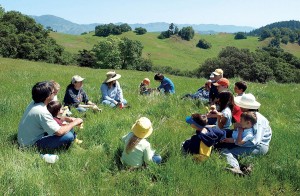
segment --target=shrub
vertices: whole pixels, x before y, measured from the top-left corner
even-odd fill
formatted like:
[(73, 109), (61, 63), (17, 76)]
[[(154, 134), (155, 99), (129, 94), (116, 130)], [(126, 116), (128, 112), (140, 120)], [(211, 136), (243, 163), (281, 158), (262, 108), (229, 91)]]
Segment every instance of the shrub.
[(236, 33), (236, 34), (234, 38), (235, 39), (247, 39), (246, 33), (240, 32)]
[(203, 49), (208, 49), (212, 47), (212, 46), (209, 42), (204, 39), (200, 39), (197, 45), (196, 46)]
[(134, 31), (137, 35), (141, 35), (147, 33), (147, 30), (146, 29), (141, 27), (139, 27), (135, 28), (135, 31)]

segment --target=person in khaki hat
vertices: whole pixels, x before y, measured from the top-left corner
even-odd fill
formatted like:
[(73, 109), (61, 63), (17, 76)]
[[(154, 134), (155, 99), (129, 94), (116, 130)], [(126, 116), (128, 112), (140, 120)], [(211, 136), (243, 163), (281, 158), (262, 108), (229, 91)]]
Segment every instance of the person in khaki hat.
[(96, 111), (100, 111), (102, 110), (98, 108), (97, 105), (90, 101), (86, 93), (83, 89), (83, 80), (85, 79), (78, 75), (74, 75), (71, 80), (71, 82), (67, 87), (65, 94), (64, 101), (64, 105), (70, 107), (68, 108), (74, 107), (80, 112), (84, 112), (89, 108), (90, 108)]
[(125, 147), (122, 154), (121, 160), (124, 165), (131, 167), (139, 167), (144, 166), (149, 163), (154, 162), (158, 164), (161, 163), (162, 159), (160, 155), (155, 154), (155, 151), (151, 149), (150, 143), (146, 140), (152, 133), (153, 129), (151, 121), (147, 118), (145, 117), (141, 117), (134, 123), (131, 129), (133, 131), (122, 137), (122, 139), (125, 143)]
[(106, 78), (101, 85), (100, 89), (101, 91), (102, 96), (100, 102), (105, 105), (109, 105), (111, 107), (121, 106), (121, 108), (124, 107), (126, 107), (127, 103), (127, 101), (123, 96), (123, 92), (118, 81), (117, 81), (120, 77), (121, 79), (121, 75), (116, 73), (115, 71), (110, 71), (106, 73)]
[[(209, 100), (210, 104), (215, 104), (216, 99), (219, 93), (217, 87), (214, 85), (212, 85), (210, 91), (209, 96)], [(214, 76), (212, 80), (215, 82), (219, 82), (217, 81), (223, 78), (223, 70), (219, 68), (217, 70), (216, 68), (214, 72), (212, 72), (213, 76)]]

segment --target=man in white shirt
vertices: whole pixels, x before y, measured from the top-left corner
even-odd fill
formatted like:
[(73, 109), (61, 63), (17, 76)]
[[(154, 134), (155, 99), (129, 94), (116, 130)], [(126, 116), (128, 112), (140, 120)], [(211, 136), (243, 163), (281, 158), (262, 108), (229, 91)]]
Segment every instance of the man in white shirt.
[(18, 133), (18, 142), (21, 147), (26, 147), (36, 145), (40, 148), (50, 149), (54, 149), (62, 147), (68, 147), (75, 138), (75, 135), (72, 129), (75, 126), (80, 124), (84, 121), (79, 118), (69, 118), (70, 123), (64, 126), (60, 126), (54, 119), (53, 117), (47, 109), (47, 104), (53, 100), (54, 94), (54, 88), (53, 83), (48, 81), (43, 82), (39, 82), (34, 85), (32, 89), (32, 97), (33, 101), (28, 105), (19, 124)]

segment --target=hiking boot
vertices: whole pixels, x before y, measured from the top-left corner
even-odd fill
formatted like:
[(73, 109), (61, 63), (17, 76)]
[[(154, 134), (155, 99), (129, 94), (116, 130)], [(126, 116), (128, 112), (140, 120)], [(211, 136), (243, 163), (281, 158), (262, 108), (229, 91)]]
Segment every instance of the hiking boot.
[(227, 168), (225, 169), (236, 175), (242, 176), (246, 175), (238, 168), (237, 168), (231, 167), (233, 168)]

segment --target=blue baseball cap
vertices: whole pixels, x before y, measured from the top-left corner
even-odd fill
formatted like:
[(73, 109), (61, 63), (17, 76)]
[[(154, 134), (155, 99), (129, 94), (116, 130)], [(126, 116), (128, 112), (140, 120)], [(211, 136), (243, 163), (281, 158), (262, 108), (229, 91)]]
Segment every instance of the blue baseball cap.
[(186, 117), (186, 122), (189, 124), (193, 124), (199, 128), (204, 128), (204, 126), (202, 126), (197, 123), (193, 120), (191, 116), (187, 116), (189, 117)]

